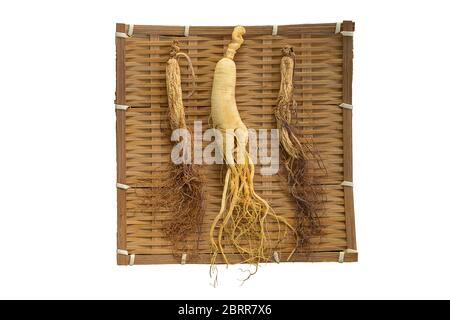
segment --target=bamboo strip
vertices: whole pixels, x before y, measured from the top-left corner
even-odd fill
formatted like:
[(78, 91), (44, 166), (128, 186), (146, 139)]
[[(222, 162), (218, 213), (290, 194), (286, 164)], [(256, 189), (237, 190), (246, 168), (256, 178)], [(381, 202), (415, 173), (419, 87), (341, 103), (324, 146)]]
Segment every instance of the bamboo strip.
[[(337, 262), (339, 257), (339, 252), (320, 252), (318, 253), (313, 253), (308, 257), (296, 255), (295, 254), (289, 262)], [(135, 264), (139, 265), (142, 264), (177, 264), (181, 263), (170, 254), (159, 255), (155, 255), (137, 255), (136, 258)], [(186, 263), (199, 264), (210, 264), (210, 255), (201, 255), (198, 257), (189, 257)], [(358, 253), (349, 253), (345, 255), (345, 262), (356, 262), (358, 258)], [(240, 256), (232, 255), (227, 255), (228, 260), (232, 263), (240, 261)], [(216, 262), (218, 264), (222, 264), (224, 263), (222, 258), (219, 255)], [(288, 253), (281, 253), (281, 257), (286, 257)], [(281, 263), (285, 261), (281, 259)]]
[[(117, 163), (117, 181), (120, 183), (126, 183), (126, 154), (124, 137), (125, 139), (125, 124), (126, 118), (125, 111), (121, 110), (116, 110), (116, 141)], [(121, 38), (116, 38), (116, 95), (115, 104), (125, 104), (125, 95), (126, 86), (125, 79), (126, 79), (124, 62), (125, 56), (125, 39)], [(117, 189), (117, 224), (118, 228), (117, 235), (117, 249), (127, 250), (127, 233), (126, 194), (126, 190), (121, 189)], [(121, 255), (117, 255), (117, 265), (123, 265), (128, 264), (128, 257)], [(125, 32), (125, 24), (118, 24), (116, 28), (116, 32)]]
[[(353, 182), (353, 171), (352, 148), (352, 110), (343, 108), (344, 143), (344, 181), (349, 181)], [(348, 37), (343, 37), (344, 52), (343, 67), (344, 71), (343, 76), (343, 102), (345, 103), (352, 104), (352, 85), (353, 63), (353, 37)], [(347, 234), (347, 246), (351, 249), (357, 249), (356, 241), (355, 224), (353, 197), (353, 187), (344, 187), (344, 192)], [(342, 25), (342, 31), (354, 31), (354, 23), (350, 21), (344, 21)]]

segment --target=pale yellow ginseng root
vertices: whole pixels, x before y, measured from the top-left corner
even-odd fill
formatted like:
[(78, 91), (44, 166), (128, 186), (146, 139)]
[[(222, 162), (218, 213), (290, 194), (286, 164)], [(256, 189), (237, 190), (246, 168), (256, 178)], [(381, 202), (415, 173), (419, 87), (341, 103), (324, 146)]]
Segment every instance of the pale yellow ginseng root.
[(297, 213), (297, 223), (296, 228), (299, 238), (299, 249), (306, 253), (310, 252), (310, 245), (311, 237), (320, 235), (321, 229), (319, 214), (323, 209), (324, 202), (323, 191), (319, 179), (313, 175), (310, 166), (312, 165), (321, 170), (325, 171), (322, 161), (311, 140), (304, 137), (302, 141), (295, 133), (292, 126), (292, 114), (297, 106), (294, 97), (294, 88), (293, 81), (295, 61), (294, 49), (290, 46), (285, 46), (282, 50), (282, 57), (280, 66), (281, 76), (280, 87), (277, 104), (274, 111), (280, 136), (280, 143), (282, 147), (282, 154), (287, 176), (287, 181), (290, 193), (296, 203)]
[[(225, 251), (225, 243), (240, 254), (241, 258), (240, 262), (249, 263), (257, 265), (261, 262), (268, 261), (271, 257), (271, 250), (277, 249), (270, 245), (270, 241), (267, 233), (266, 224), (268, 218), (274, 219), (279, 226), (277, 246), (281, 240), (281, 225), (284, 225), (286, 233), (288, 229), (296, 236), (295, 230), (285, 218), (275, 214), (271, 206), (254, 191), (254, 165), (247, 151), (248, 135), (247, 128), (240, 118), (235, 99), (236, 73), (236, 66), (233, 59), (236, 52), (244, 41), (242, 37), (245, 33), (245, 29), (239, 26), (234, 28), (232, 39), (224, 56), (216, 65), (213, 83), (211, 101), (211, 116), (214, 127), (222, 133), (223, 141), (219, 142), (220, 149), (227, 165), (220, 211), (214, 220), (210, 230), (210, 238), (213, 254), (211, 263), (213, 268), (219, 253), (221, 254), (226, 264), (230, 262)], [(295, 247), (287, 258), (288, 261), (295, 251)]]
[[(205, 211), (205, 196), (203, 182), (197, 166), (183, 161), (181, 164), (171, 164), (169, 171), (167, 180), (165, 180), (163, 187), (156, 192), (156, 196), (157, 202), (162, 204), (169, 210), (170, 218), (164, 226), (164, 230), (166, 235), (173, 245), (173, 251), (175, 256), (179, 256), (184, 253), (188, 253), (193, 256), (198, 249), (201, 227)], [(176, 41), (171, 46), (170, 56), (166, 66), (166, 83), (169, 113), (168, 113), (171, 130), (184, 129), (188, 130), (186, 124), (182, 93), (180, 67), (178, 61), (180, 57), (186, 58), (188, 62), (192, 75), (192, 80), (195, 81), (195, 76), (191, 61), (187, 55), (181, 52)], [(196, 239), (196, 245), (192, 246), (187, 238), (194, 235)]]

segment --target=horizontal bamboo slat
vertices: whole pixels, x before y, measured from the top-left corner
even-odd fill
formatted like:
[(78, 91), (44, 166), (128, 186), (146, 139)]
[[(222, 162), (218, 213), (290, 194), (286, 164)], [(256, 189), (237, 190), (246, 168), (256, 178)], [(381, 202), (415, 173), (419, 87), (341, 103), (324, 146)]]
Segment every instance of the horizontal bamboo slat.
[[(353, 196), (340, 183), (351, 176), (352, 165), (344, 162), (351, 160), (351, 121), (347, 118), (352, 115), (338, 106), (343, 102), (351, 103), (351, 88), (349, 46), (349, 38), (335, 33), (336, 23), (278, 26), (278, 35), (272, 36), (272, 26), (254, 26), (246, 27), (245, 41), (235, 58), (237, 73), (236, 100), (243, 122), (251, 129), (275, 129), (276, 124), (273, 112), (279, 90), (281, 49), (286, 44), (292, 45), (296, 53), (294, 82), (295, 86), (295, 98), (298, 104), (294, 121), (296, 130), (312, 139), (320, 152), (327, 170), (326, 176), (319, 170), (314, 171), (324, 186), (326, 201), (322, 219), (323, 237), (313, 239), (313, 252), (308, 258), (297, 254), (292, 261), (338, 261), (339, 252), (348, 248), (355, 249), (353, 205)], [(123, 94), (117, 96), (121, 103), (131, 106), (127, 111), (118, 111), (118, 121), (124, 120), (124, 127), (118, 125), (118, 177), (131, 188), (119, 194), (119, 247), (136, 256), (135, 264), (164, 263), (181, 263), (172, 256), (170, 243), (165, 239), (162, 227), (169, 215), (166, 211), (153, 205), (151, 199), (152, 191), (160, 185), (167, 175), (171, 148), (165, 81), (165, 67), (172, 41), (177, 39), (182, 51), (187, 53), (192, 59), (197, 77), (196, 94), (184, 100), (188, 125), (193, 131), (194, 121), (203, 121), (203, 131), (209, 129), (210, 99), (212, 82), (215, 65), (222, 56), (230, 38), (233, 27), (189, 27), (189, 37), (184, 37), (184, 26), (156, 26), (134, 25), (133, 37), (120, 40), (117, 44), (118, 64), (117, 85)], [(188, 258), (187, 263), (210, 263), (210, 249), (208, 239), (209, 226), (219, 210), (223, 183), (223, 173), (220, 165), (201, 165), (200, 170), (205, 180), (207, 191), (207, 212), (203, 223), (198, 256)], [(295, 214), (295, 205), (289, 195), (282, 168), (279, 174), (271, 176), (261, 176), (257, 165), (255, 181), (255, 189), (269, 202), (276, 212), (293, 222)], [(188, 66), (180, 60), (184, 92), (191, 89)], [(285, 259), (295, 240), (289, 235), (280, 245), (281, 260)], [(268, 223), (269, 234), (275, 237), (278, 227), (273, 223)], [(357, 254), (347, 253), (344, 261), (357, 261)], [(237, 260), (236, 254), (229, 246), (226, 250), (230, 255), (233, 262)], [(353, 23), (343, 23), (343, 28), (353, 28)], [(118, 29), (125, 30), (123, 25), (118, 25)], [(123, 259), (118, 264), (126, 264)]]

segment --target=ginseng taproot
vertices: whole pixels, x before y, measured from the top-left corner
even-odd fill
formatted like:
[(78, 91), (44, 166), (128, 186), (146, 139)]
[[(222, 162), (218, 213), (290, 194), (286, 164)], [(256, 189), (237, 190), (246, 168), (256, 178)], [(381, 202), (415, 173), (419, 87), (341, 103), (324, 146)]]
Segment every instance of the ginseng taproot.
[[(182, 163), (178, 164), (171, 163), (168, 174), (168, 178), (157, 195), (158, 202), (164, 205), (169, 211), (170, 217), (163, 227), (166, 235), (173, 244), (173, 252), (176, 257), (188, 252), (192, 255), (196, 254), (198, 247), (200, 232), (203, 219), (205, 212), (205, 200), (204, 183), (197, 166), (186, 161), (187, 149), (191, 147), (186, 144), (183, 150)], [(189, 56), (181, 52), (177, 42), (173, 42), (170, 52), (170, 57), (166, 65), (166, 84), (168, 100), (168, 113), (170, 126), (172, 130), (182, 129), (189, 130), (186, 124), (185, 111), (182, 94), (180, 66), (177, 60), (182, 57), (186, 58), (192, 75), (192, 80), (195, 88), (195, 73)], [(190, 236), (196, 237), (196, 245), (192, 246), (186, 239)], [(192, 95), (193, 91), (188, 95)]]
[[(225, 244), (232, 246), (240, 255), (242, 263), (257, 264), (270, 260), (273, 252), (282, 239), (282, 233), (291, 232), (296, 236), (295, 228), (283, 217), (275, 214), (268, 202), (262, 198), (255, 192), (254, 185), (255, 166), (247, 150), (248, 138), (248, 129), (240, 117), (235, 98), (236, 76), (236, 65), (233, 59), (237, 51), (244, 41), (245, 28), (237, 25), (232, 34), (232, 40), (228, 47), (224, 56), (216, 65), (214, 75), (211, 100), (211, 116), (214, 128), (219, 131), (222, 138), (218, 143), (223, 157), (227, 166), (224, 182), (220, 211), (214, 220), (210, 229), (210, 240), (212, 248), (212, 267), (220, 253), (225, 263), (230, 264), (226, 253)], [(271, 243), (268, 234), (266, 224), (268, 219), (273, 219), (278, 225), (278, 239)], [(286, 260), (290, 259), (295, 250), (294, 247)]]

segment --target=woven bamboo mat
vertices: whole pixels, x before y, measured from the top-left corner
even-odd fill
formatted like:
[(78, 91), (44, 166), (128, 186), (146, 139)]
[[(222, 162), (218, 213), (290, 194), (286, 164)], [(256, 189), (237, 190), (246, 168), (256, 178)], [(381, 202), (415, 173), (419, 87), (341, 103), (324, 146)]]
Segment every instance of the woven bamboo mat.
[[(351, 104), (353, 43), (351, 34), (336, 31), (354, 31), (354, 22), (346, 21), (336, 30), (336, 23), (303, 25), (278, 26), (277, 34), (272, 36), (273, 26), (246, 26), (245, 42), (236, 55), (237, 75), (236, 98), (242, 120), (250, 128), (277, 128), (273, 112), (279, 90), (281, 49), (286, 44), (293, 45), (296, 55), (295, 80), (295, 98), (298, 104), (296, 116), (297, 130), (313, 139), (322, 156), (327, 172), (321, 179), (326, 195), (325, 210), (322, 215), (323, 236), (313, 240), (313, 252), (307, 258), (298, 254), (291, 261), (338, 261), (339, 257), (348, 262), (357, 261), (357, 252), (348, 252), (343, 256), (342, 251), (356, 248), (352, 187), (340, 185), (344, 181), (352, 181), (352, 121), (350, 109), (339, 107), (341, 103)], [(203, 130), (208, 129), (212, 80), (215, 65), (222, 56), (229, 41), (233, 27), (189, 27), (189, 35), (185, 37), (186, 27), (153, 26), (136, 25), (130, 38), (116, 37), (117, 59), (117, 75), (116, 104), (131, 106), (126, 110), (117, 110), (117, 146), (118, 182), (131, 187), (127, 190), (118, 188), (118, 248), (127, 252), (118, 255), (118, 264), (181, 263), (172, 253), (171, 245), (164, 237), (162, 226), (169, 214), (154, 206), (151, 200), (152, 188), (159, 186), (164, 179), (169, 164), (171, 147), (165, 83), (165, 66), (172, 40), (178, 40), (182, 51), (191, 56), (197, 77), (197, 91), (191, 98), (184, 100), (188, 125), (193, 129), (194, 121), (203, 121)], [(221, 165), (201, 165), (207, 189), (207, 210), (203, 225), (198, 256), (188, 257), (186, 263), (210, 263), (210, 248), (208, 240), (209, 225), (219, 210), (223, 183)], [(254, 189), (271, 204), (276, 213), (284, 216), (294, 223), (295, 206), (288, 193), (282, 170), (279, 175), (261, 176), (257, 167)], [(289, 235), (281, 245), (280, 256), (282, 262), (292, 247), (294, 239)], [(183, 88), (186, 93), (190, 88), (188, 67), (181, 61)], [(117, 24), (117, 31), (127, 33), (129, 25)], [(238, 261), (231, 248), (227, 248), (232, 261)], [(269, 230), (275, 231), (277, 226), (269, 224)], [(324, 175), (318, 170), (316, 175)]]

